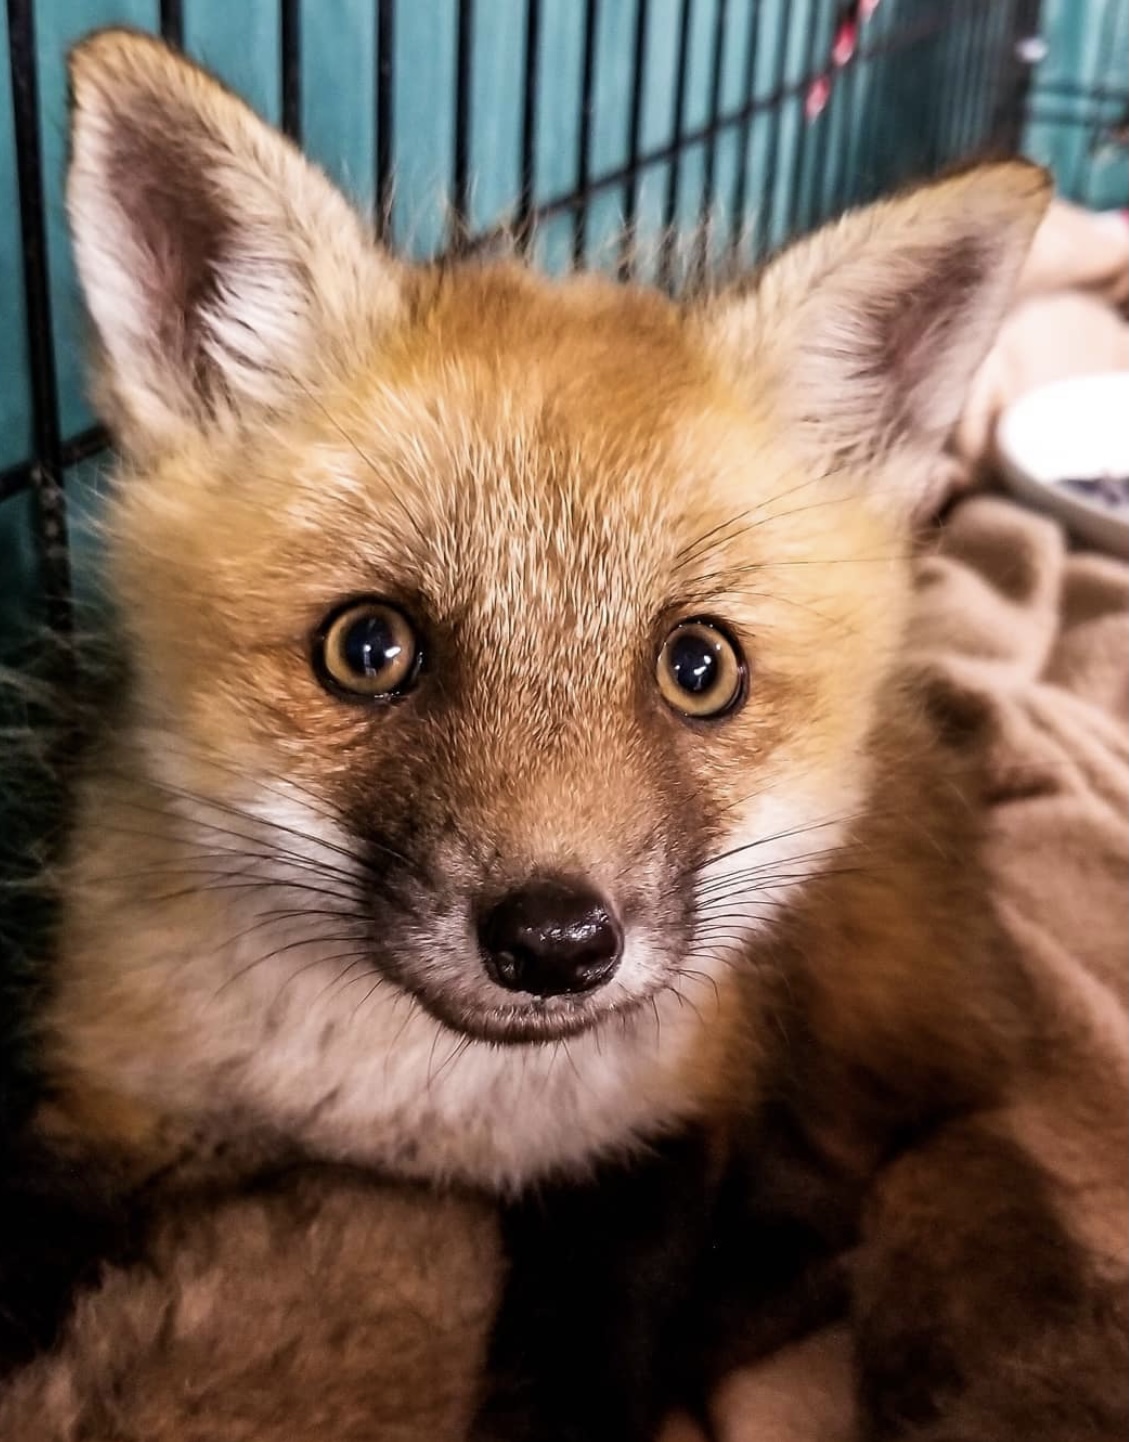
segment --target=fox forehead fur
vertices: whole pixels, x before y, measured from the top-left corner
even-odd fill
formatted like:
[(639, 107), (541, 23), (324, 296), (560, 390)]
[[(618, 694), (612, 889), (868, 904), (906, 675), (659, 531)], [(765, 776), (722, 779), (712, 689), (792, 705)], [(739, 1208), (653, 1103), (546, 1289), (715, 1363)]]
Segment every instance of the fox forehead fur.
[[(552, 282), (515, 263), (410, 268), (381, 251), (329, 181), (216, 82), (153, 40), (119, 31), (94, 36), (74, 53), (70, 223), (98, 350), (96, 393), (123, 452), (107, 525), (109, 576), (132, 680), (86, 770), (66, 881), (51, 1035), (62, 1095), (120, 1143), (164, 1144), (241, 1127), (285, 1135), (317, 1153), (506, 1187), (574, 1166), (718, 1104), (735, 1051), (756, 1046), (756, 987), (772, 928), (871, 803), (873, 760), (900, 699), (896, 663), (908, 596), (907, 519), (1001, 314), (1047, 194), (1043, 174), (1018, 162), (971, 171), (852, 216), (784, 253), (749, 285), (689, 304), (588, 276)], [(584, 994), (537, 996), (500, 987), (483, 966), (472, 921), (477, 907), (545, 875), (576, 878), (604, 899), (624, 938), (615, 975)], [(406, 616), (426, 656), (416, 687), (392, 703), (357, 703), (325, 687), (311, 658), (324, 619), (356, 597), (380, 598)], [(703, 616), (724, 629), (746, 659), (743, 703), (717, 721), (687, 719), (663, 699), (655, 667), (673, 626)]]

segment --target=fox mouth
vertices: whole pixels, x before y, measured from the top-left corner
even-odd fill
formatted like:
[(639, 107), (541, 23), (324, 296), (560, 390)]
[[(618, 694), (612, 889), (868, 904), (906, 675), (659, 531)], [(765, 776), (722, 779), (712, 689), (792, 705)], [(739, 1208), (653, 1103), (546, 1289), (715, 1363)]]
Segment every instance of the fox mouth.
[(408, 985), (406, 989), (426, 1012), (447, 1029), (473, 1041), (499, 1046), (529, 1046), (566, 1041), (590, 1031), (613, 1016), (626, 1017), (648, 1001), (648, 997), (619, 996), (615, 999), (604, 999), (597, 995), (541, 997), (531, 996), (525, 1001), (492, 1006), (479, 1003), (462, 1003), (417, 986)]
[(601, 986), (582, 992), (543, 996), (522, 992), (509, 992), (489, 981), (485, 974), (471, 981), (456, 972), (447, 982), (440, 976), (421, 976), (414, 967), (402, 965), (386, 970), (386, 975), (428, 1015), (447, 1030), (469, 1041), (495, 1046), (532, 1046), (558, 1043), (588, 1033), (614, 1017), (624, 1019), (652, 1001), (653, 994), (662, 988), (648, 977), (640, 990), (626, 985), (618, 976)]

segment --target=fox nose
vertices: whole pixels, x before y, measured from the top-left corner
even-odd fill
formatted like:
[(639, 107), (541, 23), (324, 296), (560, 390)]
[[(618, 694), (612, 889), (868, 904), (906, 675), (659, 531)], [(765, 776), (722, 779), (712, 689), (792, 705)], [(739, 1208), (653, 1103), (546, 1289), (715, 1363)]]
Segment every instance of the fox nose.
[(478, 920), (478, 939), (487, 972), (495, 982), (508, 989), (544, 997), (590, 991), (607, 981), (618, 967), (622, 945), (622, 932), (598, 894), (581, 885), (556, 879), (536, 880), (509, 894), (485, 911)]

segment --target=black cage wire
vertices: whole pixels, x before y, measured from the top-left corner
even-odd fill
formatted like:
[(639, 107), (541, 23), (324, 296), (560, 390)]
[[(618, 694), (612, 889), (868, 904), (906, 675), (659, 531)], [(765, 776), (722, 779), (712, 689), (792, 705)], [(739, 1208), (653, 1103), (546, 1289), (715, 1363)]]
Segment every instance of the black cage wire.
[[(687, 156), (696, 155), (699, 215), (710, 221), (718, 201), (720, 144), (736, 145), (740, 159), (727, 183), (724, 249), (751, 264), (769, 246), (912, 176), (925, 175), (968, 155), (1015, 152), (1021, 145), (1039, 42), (1040, 0), (886, 0), (882, 26), (873, 23), (878, 0), (793, 5), (783, 0), (714, 0), (708, 91), (704, 121), (688, 107), (690, 38), (698, 0), (679, 0), (674, 10), (678, 28), (669, 140), (648, 149), (643, 133), (648, 27), (656, 23), (654, 0), (635, 0), (633, 42), (621, 79), (630, 97), (625, 151), (615, 165), (598, 166), (593, 141), (602, 120), (594, 81), (603, 8), (621, 0), (583, 0), (583, 64), (575, 128), (575, 185), (546, 198), (537, 185), (537, 137), (546, 119), (541, 94), (544, 0), (525, 0), (518, 181), (508, 226), (527, 246), (541, 227), (563, 220), (571, 232), (570, 259), (579, 266), (590, 262), (587, 226), (593, 204), (616, 197), (625, 239), (613, 264), (629, 274), (642, 185), (658, 174), (663, 189), (661, 222), (669, 228), (683, 212)], [(31, 608), (58, 633), (67, 633), (72, 613), (71, 555), (68, 546), (68, 493), (74, 472), (106, 446), (104, 431), (92, 424), (68, 431), (61, 412), (45, 198), (56, 179), (45, 173), (36, 0), (6, 0), (28, 402), (31, 450), (0, 470), (0, 503), (24, 495), (36, 559)], [(378, 232), (395, 238), (397, 161), (412, 139), (395, 131), (396, 30), (411, 0), (374, 0), (371, 10), (375, 71), (373, 204)], [(470, 249), (489, 240), (492, 227), (475, 227), (471, 215), (474, 52), (470, 35), (490, 0), (458, 0), (447, 242)], [(297, 0), (278, 0), (277, 113), (286, 132), (302, 140), (304, 8)], [(1108, 125), (1125, 97), (1077, 84), (1068, 99), (1086, 98), (1061, 119), (1072, 125)], [(735, 106), (724, 102), (721, 79), (724, 60), (740, 26), (748, 27), (743, 94)], [(175, 45), (186, 37), (183, 0), (160, 0), (159, 29)], [(746, 157), (755, 127), (766, 134), (764, 176), (750, 178)], [(833, 88), (845, 119), (834, 131), (818, 122)], [(655, 278), (676, 283), (674, 251), (660, 249)], [(790, 106), (806, 119), (784, 145), (782, 121)], [(1037, 96), (1046, 117), (1062, 106), (1063, 92)], [(757, 38), (773, 46), (768, 84), (754, 82), (766, 65)], [(764, 12), (776, 13), (771, 37)]]

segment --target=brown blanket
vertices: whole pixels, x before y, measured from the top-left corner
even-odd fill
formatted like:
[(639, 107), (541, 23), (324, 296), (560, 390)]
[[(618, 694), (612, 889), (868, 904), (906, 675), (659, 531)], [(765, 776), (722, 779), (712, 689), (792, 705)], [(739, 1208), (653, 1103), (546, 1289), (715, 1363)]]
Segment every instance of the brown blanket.
[[(1071, 553), (1058, 526), (1001, 499), (974, 496), (956, 508), (936, 553), (920, 563), (914, 648), (955, 726), (987, 756), (990, 853), (1000, 909), (1055, 1029), (1056, 1041), (998, 1123), (1034, 1152), (1060, 1182), (1059, 1205), (1071, 1231), (1114, 1276), (1124, 1274), (1129, 1246), (1129, 1019), (1125, 974), (1129, 916), (1129, 568), (1099, 556)], [(760, 1368), (734, 1376), (716, 1399), (715, 1418), (719, 1442), (848, 1442), (852, 1435), (847, 1335), (836, 1333), (810, 1340)], [(679, 1422), (663, 1442), (693, 1442), (694, 1430)]]
[[(1129, 1248), (1129, 972), (1129, 568), (1102, 557), (1072, 552), (1059, 526), (999, 498), (967, 498), (950, 516), (934, 552), (921, 560), (913, 649), (954, 723), (986, 757), (990, 855), (1000, 913), (1017, 943), (1048, 1016), (1057, 1021), (1057, 1042), (999, 1124), (1037, 1156), (1060, 1182), (1060, 1205), (1072, 1231), (1115, 1275), (1124, 1276)], [(990, 478), (995, 425), (1004, 406), (1039, 385), (1062, 377), (1129, 366), (1129, 217), (1097, 216), (1056, 201), (1037, 235), (1010, 315), (979, 373), (926, 511)], [(717, 1442), (852, 1442), (849, 1334), (839, 1331), (811, 1339), (757, 1368), (733, 1376), (714, 1401)], [(702, 1442), (695, 1427), (677, 1420), (661, 1442)]]

